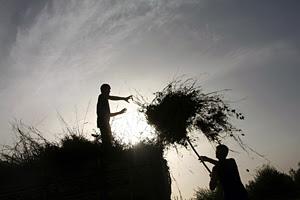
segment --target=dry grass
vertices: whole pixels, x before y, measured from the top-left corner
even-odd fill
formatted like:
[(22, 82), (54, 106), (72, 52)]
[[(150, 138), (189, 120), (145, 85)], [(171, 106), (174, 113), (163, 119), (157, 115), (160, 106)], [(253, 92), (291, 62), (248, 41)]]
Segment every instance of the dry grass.
[(184, 81), (177, 80), (170, 83), (160, 91), (156, 93), (154, 99), (149, 103), (142, 100), (138, 100), (137, 103), (140, 107), (140, 111), (144, 113), (149, 124), (155, 128), (159, 141), (165, 144), (180, 144), (186, 146), (189, 132), (195, 130), (205, 135), (209, 141), (220, 143), (223, 138), (229, 136), (234, 137), (237, 141), (242, 142), (236, 133), (242, 131), (232, 126), (231, 119), (234, 118), (240, 120), (244, 119), (243, 115), (230, 107), (230, 106), (224, 99), (222, 94), (225, 90), (208, 93), (204, 93), (201, 87), (196, 85), (196, 81), (192, 79), (189, 79)]

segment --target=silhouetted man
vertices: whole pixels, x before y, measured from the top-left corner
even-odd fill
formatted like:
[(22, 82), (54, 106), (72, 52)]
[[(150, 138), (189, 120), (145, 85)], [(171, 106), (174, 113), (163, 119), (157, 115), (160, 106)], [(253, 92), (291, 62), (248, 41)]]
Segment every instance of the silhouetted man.
[[(123, 100), (127, 102), (128, 102), (128, 100), (132, 98), (132, 95), (131, 95), (127, 97), (109, 96), (111, 87), (107, 84), (104, 84), (100, 86), (101, 93), (98, 97), (97, 108), (97, 126), (100, 130), (102, 142), (105, 145), (111, 145), (112, 141), (112, 136), (110, 124), (109, 125), (110, 118), (126, 112), (125, 108), (118, 112), (112, 113), (110, 112), (110, 108), (108, 100)], [(95, 139), (98, 139), (99, 135), (98, 137)]]
[(234, 159), (232, 158), (226, 159), (226, 158), (228, 154), (228, 147), (224, 145), (218, 145), (216, 149), (216, 157), (218, 161), (207, 157), (205, 156), (201, 156), (201, 160), (209, 162), (215, 165), (212, 170), (211, 177), (209, 185), (210, 189), (213, 190), (217, 187), (218, 183), (219, 183), (223, 190), (224, 200), (246, 200), (248, 199), (247, 194), (247, 192), (242, 183), (240, 177), (237, 165)]

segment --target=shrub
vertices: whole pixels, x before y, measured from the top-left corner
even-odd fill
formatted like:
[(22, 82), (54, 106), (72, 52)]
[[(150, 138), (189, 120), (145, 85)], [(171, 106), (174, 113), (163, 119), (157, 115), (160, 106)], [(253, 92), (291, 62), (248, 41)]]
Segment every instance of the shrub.
[(250, 183), (246, 186), (249, 192), (249, 197), (254, 200), (257, 199), (257, 200), (268, 199), (288, 199), (296, 196), (296, 190), (295, 185), (291, 177), (288, 175), (284, 173), (278, 171), (274, 168), (267, 165), (263, 167), (259, 170), (254, 178), (254, 180), (249, 182)]

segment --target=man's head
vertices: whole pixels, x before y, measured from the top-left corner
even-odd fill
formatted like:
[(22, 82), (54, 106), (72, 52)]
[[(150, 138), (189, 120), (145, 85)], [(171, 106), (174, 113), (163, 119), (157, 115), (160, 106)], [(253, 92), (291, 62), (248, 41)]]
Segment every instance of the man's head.
[(220, 159), (218, 160), (222, 160), (226, 159), (226, 158), (228, 154), (229, 149), (228, 148), (226, 145), (221, 145), (223, 144), (219, 145), (216, 147), (216, 158)]
[(109, 95), (110, 91), (111, 88), (109, 84), (102, 84), (100, 88), (102, 94), (107, 95)]

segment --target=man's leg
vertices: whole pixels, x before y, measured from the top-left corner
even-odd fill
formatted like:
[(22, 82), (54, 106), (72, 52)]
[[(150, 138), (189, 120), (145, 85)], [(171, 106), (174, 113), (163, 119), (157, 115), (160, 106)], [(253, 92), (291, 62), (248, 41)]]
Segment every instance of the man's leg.
[(104, 124), (100, 126), (101, 136), (102, 142), (104, 145), (111, 146), (112, 144), (112, 137), (111, 128), (109, 124), (108, 122), (108, 124)]

